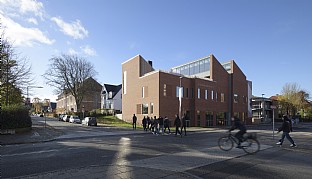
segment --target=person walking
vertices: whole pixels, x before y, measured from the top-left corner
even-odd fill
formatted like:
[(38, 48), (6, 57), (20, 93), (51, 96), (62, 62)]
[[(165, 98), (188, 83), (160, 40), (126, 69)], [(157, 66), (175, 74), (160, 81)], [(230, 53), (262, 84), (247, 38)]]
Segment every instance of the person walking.
[(142, 123), (144, 131), (147, 131), (147, 120), (145, 116), (144, 117), (142, 120)]
[(276, 145), (280, 145), (280, 147), (283, 143), (285, 137), (289, 140), (291, 144), (290, 146), (293, 147), (297, 147), (297, 146), (293, 140), (290, 136), (289, 133), (293, 131), (292, 128), (291, 122), (289, 118), (285, 115), (283, 117), (283, 121), (282, 126), (278, 129), (278, 133), (282, 131), (283, 131), (282, 137), (279, 141), (279, 142), (276, 143)]
[(149, 116), (147, 116), (147, 129), (150, 130), (151, 130), (150, 127), (151, 121)]
[(168, 127), (168, 134), (170, 134), (170, 128), (169, 123), (170, 123), (168, 118), (169, 117), (165, 116), (164, 121), (164, 133)]
[(159, 116), (159, 131), (160, 129), (162, 136), (164, 133), (164, 120), (162, 116)]
[(134, 113), (133, 116), (133, 130), (136, 130), (136, 126), (137, 118)]
[(176, 118), (175, 119), (174, 124), (176, 128), (176, 129), (175, 135), (176, 137), (178, 132), (181, 136), (182, 138), (182, 135), (179, 129), (181, 125), (181, 122), (178, 114), (176, 114)]
[(154, 117), (154, 133), (155, 135), (159, 135), (159, 120), (155, 115)]
[(182, 122), (181, 133), (182, 136), (183, 130), (184, 128), (184, 134), (186, 137), (186, 127), (187, 123), (186, 125), (187, 117), (187, 116), (185, 113), (182, 118)]

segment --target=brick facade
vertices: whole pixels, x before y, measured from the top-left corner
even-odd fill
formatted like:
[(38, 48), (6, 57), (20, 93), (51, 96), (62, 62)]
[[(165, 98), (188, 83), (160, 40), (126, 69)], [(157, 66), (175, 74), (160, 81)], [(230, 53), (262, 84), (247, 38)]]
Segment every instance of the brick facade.
[[(150, 63), (144, 60), (142, 56), (138, 55), (122, 64), (122, 106), (123, 120), (131, 122), (133, 114), (136, 114), (140, 123), (143, 116), (162, 116), (166, 116), (173, 122), (175, 114), (179, 114), (180, 103), (177, 92), (180, 85), (183, 89), (183, 96), (181, 102), (181, 114), (187, 114), (189, 118), (188, 126), (207, 126), (228, 125), (230, 120), (230, 116), (236, 115), (244, 120), (248, 112), (248, 103), (245, 102), (248, 95), (248, 83), (245, 76), (233, 60), (229, 62), (230, 67), (230, 71), (226, 70), (213, 55), (209, 56), (209, 62), (210, 70), (205, 73), (205, 77), (197, 77), (196, 75), (188, 76), (170, 72), (166, 72), (159, 70), (154, 70)], [(236, 100), (233, 99), (234, 94), (236, 94)]]

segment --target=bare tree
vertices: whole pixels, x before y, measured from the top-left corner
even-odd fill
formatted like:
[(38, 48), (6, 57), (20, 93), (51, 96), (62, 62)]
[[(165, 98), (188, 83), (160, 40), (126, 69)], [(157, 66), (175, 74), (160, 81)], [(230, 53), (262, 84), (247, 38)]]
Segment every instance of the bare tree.
[[(12, 95), (18, 95), (15, 93), (11, 93), (16, 90), (13, 89), (19, 89), (16, 91), (21, 91), (22, 89), (26, 89), (26, 86), (30, 85), (33, 81), (33, 79), (31, 71), (31, 67), (29, 64), (28, 60), (25, 58), (21, 58), (16, 54), (16, 50), (13, 47), (12, 43), (9, 42), (4, 36), (4, 32), (1, 33), (0, 56), (0, 65), (1, 63), (0, 72), (0, 83), (1, 97), (0, 101), (4, 102), (4, 100), (6, 105), (12, 104), (15, 102), (11, 100), (10, 101)], [(5, 99), (2, 99), (4, 95)], [(22, 102), (23, 101), (19, 101), (18, 103)], [(21, 92), (20, 95), (22, 94)]]
[(87, 84), (85, 84), (86, 80), (91, 77), (95, 76), (96, 72), (93, 65), (85, 59), (81, 57), (74, 55), (69, 55), (63, 54), (60, 56), (54, 57), (50, 59), (51, 63), (49, 66), (50, 68), (45, 72), (44, 77), (49, 85), (55, 87), (55, 92), (58, 94), (65, 92), (71, 94), (75, 99), (77, 110), (80, 110), (80, 106), (83, 99), (87, 90)]

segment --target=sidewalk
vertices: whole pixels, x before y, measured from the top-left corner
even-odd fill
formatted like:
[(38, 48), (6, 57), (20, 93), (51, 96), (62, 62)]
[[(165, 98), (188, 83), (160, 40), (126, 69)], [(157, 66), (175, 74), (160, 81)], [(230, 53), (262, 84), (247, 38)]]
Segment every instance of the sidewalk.
[(19, 133), (14, 134), (0, 135), (0, 145), (8, 145), (19, 144), (32, 143), (45, 142), (50, 141), (63, 134), (61, 131), (57, 130), (56, 131), (53, 127), (46, 125), (45, 127), (44, 123), (39, 123), (33, 122), (32, 128), (30, 131)]

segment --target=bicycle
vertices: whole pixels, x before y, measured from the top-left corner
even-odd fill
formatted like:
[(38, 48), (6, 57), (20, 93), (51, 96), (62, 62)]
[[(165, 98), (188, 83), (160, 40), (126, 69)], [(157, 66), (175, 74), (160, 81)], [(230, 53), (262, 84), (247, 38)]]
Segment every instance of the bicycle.
[[(241, 149), (243, 149), (246, 153), (251, 154), (257, 153), (260, 149), (260, 144), (258, 140), (257, 141), (257, 137), (256, 133), (247, 133), (242, 137), (244, 137), (243, 141), (241, 144), (240, 150)], [(238, 146), (239, 142), (239, 141), (230, 131), (227, 135), (220, 137), (218, 141), (218, 145), (221, 150), (227, 151), (231, 150), (234, 146), (234, 141)]]

